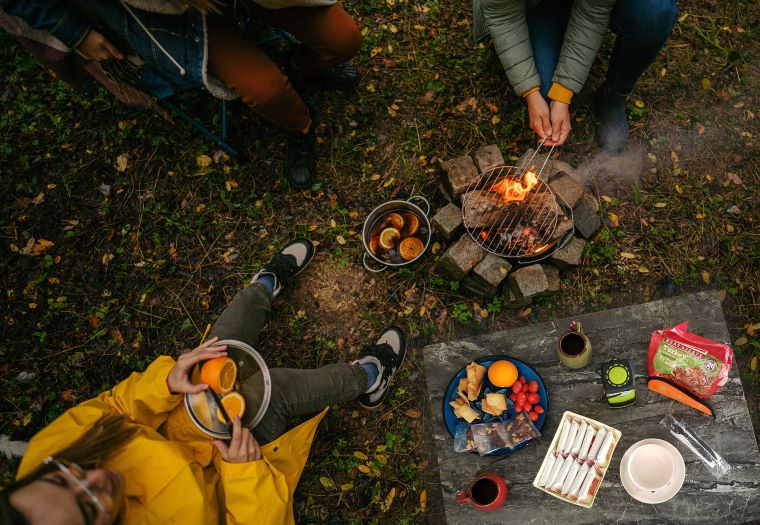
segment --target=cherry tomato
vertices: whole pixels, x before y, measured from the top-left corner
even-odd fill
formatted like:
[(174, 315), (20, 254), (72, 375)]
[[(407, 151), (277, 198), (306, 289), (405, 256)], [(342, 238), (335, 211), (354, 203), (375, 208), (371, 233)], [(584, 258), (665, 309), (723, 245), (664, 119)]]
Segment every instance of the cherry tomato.
[(526, 385), (527, 381), (525, 376), (519, 376), (519, 378), (518, 380), (524, 385)]
[(517, 394), (513, 393), (512, 393), (507, 397), (514, 402), (518, 401), (517, 400)]
[(530, 411), (528, 414), (528, 416), (532, 422), (534, 422), (538, 420), (539, 416), (535, 411)]
[(539, 391), (539, 385), (537, 381), (535, 380), (531, 380), (528, 386), (529, 391), (535, 393)]
[(517, 381), (512, 385), (512, 392), (516, 394), (520, 393), (523, 387), (523, 385), (521, 382)]
[(525, 405), (527, 402), (527, 396), (524, 392), (520, 392), (519, 394), (518, 392), (518, 399), (516, 403), (520, 405)]
[(529, 412), (531, 412), (533, 408), (533, 406), (529, 403), (527, 403), (523, 405), (523, 410)]
[(524, 410), (523, 409), (522, 405), (516, 403), (515, 408), (516, 413), (520, 413)]
[(538, 414), (542, 414), (544, 412), (544, 408), (540, 405), (536, 405), (533, 407), (533, 411)]
[(531, 404), (535, 404), (539, 403), (540, 399), (540, 396), (536, 393), (531, 393), (527, 395), (527, 399)]

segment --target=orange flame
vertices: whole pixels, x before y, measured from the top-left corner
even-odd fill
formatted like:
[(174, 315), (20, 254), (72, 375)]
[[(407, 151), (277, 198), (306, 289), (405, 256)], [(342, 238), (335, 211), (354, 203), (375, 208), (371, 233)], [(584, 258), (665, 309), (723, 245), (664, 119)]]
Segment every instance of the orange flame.
[(523, 201), (527, 195), (538, 183), (538, 178), (536, 174), (533, 170), (527, 170), (524, 174), (521, 180), (514, 178), (505, 178), (492, 186), (489, 189), (500, 194), (505, 202), (518, 201)]
[(548, 244), (543, 244), (538, 246), (531, 249), (531, 254), (539, 254), (551, 246), (552, 243), (546, 243)]

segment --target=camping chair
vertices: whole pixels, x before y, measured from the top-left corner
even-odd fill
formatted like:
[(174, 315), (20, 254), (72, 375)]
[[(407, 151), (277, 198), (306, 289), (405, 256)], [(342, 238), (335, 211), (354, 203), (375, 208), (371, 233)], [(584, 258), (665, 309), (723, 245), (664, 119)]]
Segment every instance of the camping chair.
[[(227, 120), (227, 100), (221, 99), (219, 103), (219, 132), (215, 133), (201, 122), (183, 110), (169, 99), (173, 97), (166, 97), (159, 100), (162, 105), (178, 117), (184, 120), (205, 136), (217, 144), (223, 150), (231, 156), (236, 157), (239, 153), (227, 141), (228, 137)], [(291, 35), (282, 29), (276, 28), (273, 33), (266, 35), (255, 40), (256, 47), (261, 47), (273, 44), (281, 41), (285, 41), (291, 45), (297, 43), (297, 40)], [(254, 22), (249, 22), (245, 27), (244, 31), (246, 35), (253, 34), (257, 29)]]

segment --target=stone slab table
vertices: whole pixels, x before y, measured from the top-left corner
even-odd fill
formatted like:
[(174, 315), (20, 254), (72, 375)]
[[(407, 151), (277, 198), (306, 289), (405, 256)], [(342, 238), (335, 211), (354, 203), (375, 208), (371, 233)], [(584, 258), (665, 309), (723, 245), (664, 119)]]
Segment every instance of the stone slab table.
[[(737, 368), (733, 365), (727, 384), (709, 399), (717, 411), (715, 420), (668, 398), (648, 391), (646, 384), (648, 342), (652, 331), (688, 320), (691, 331), (719, 341), (730, 342), (724, 316), (716, 292), (702, 292), (653, 302), (578, 316), (593, 344), (593, 356), (588, 366), (578, 372), (560, 366), (555, 350), (556, 339), (567, 329), (570, 319), (548, 322), (460, 341), (432, 345), (423, 349), (434, 441), (438, 457), (441, 490), (446, 519), (449, 524), (553, 523), (562, 525), (612, 523), (660, 524), (665, 523), (760, 523), (760, 456)], [(446, 386), (457, 370), (473, 359), (490, 354), (508, 354), (530, 363), (543, 378), (549, 391), (549, 413), (541, 437), (514, 454), (503, 458), (481, 457), (475, 454), (453, 452), (453, 442), (444, 425), (441, 409)], [(622, 436), (592, 508), (586, 509), (562, 501), (534, 488), (532, 484), (562, 415), (567, 409), (603, 422), (620, 430)], [(630, 497), (621, 484), (619, 470), (622, 455), (633, 443), (646, 438), (659, 438), (675, 444), (686, 462), (686, 479), (680, 492), (668, 502), (656, 505), (642, 503)], [(454, 503), (455, 494), (477, 471), (498, 471), (505, 478), (510, 490), (507, 505), (496, 511), (486, 514)], [(631, 359), (636, 375), (637, 403), (622, 409), (608, 409), (602, 399), (601, 381), (595, 371), (603, 361), (614, 357)], [(732, 465), (732, 471), (722, 479), (715, 479), (697, 457), (658, 423), (668, 413), (685, 420), (697, 433)]]

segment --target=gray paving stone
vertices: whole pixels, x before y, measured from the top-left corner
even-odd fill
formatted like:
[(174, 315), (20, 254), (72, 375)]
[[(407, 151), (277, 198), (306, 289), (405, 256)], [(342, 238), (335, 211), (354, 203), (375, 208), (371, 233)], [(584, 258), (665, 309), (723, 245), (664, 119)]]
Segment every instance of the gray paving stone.
[(460, 208), (452, 203), (450, 203), (438, 210), (431, 220), (431, 223), (436, 233), (448, 242), (460, 235), (463, 231), (462, 213)]
[(479, 148), (474, 155), (474, 161), (480, 173), (482, 173), (488, 169), (496, 166), (500, 166), (505, 164), (503, 156), (497, 145), (492, 144)]
[(567, 174), (558, 174), (557, 176), (553, 177), (549, 183), (549, 186), (554, 193), (562, 197), (570, 208), (574, 208), (584, 193), (584, 188), (578, 184)]
[(547, 290), (549, 292), (554, 292), (559, 291), (560, 287), (560, 270), (556, 267), (550, 264), (542, 264), (540, 265), (546, 277), (548, 285)]
[(540, 264), (535, 264), (514, 270), (508, 277), (508, 284), (510, 289), (518, 299), (531, 298), (549, 290), (549, 282), (545, 273)]
[(477, 287), (483, 291), (483, 295), (492, 296), (496, 293), (500, 285), (507, 277), (512, 267), (511, 264), (501, 257), (488, 253), (473, 269), (469, 276)]
[(477, 169), (471, 157), (469, 156), (462, 156), (445, 162), (441, 165), (442, 171), (442, 182), (446, 190), (456, 202), (460, 194), (466, 190), (478, 177)]
[(454, 280), (460, 280), (484, 257), (487, 252), (478, 244), (465, 234), (460, 237), (444, 254), (441, 258), (438, 264), (439, 271), (446, 276)]
[[(518, 159), (517, 166), (520, 172), (530, 167), (527, 163), (533, 154), (534, 154), (535, 150), (530, 148)], [(548, 149), (542, 147), (542, 153), (537, 155), (536, 156), (532, 163), (535, 167), (537, 173), (540, 171), (546, 157), (546, 152)], [(553, 173), (553, 162), (550, 158), (546, 163), (546, 165), (542, 173), (544, 180), (548, 180), (549, 176)]]
[(600, 218), (597, 213), (599, 209), (599, 202), (593, 196), (585, 192), (573, 209), (573, 215), (576, 232), (586, 239), (592, 238), (602, 225)]
[(549, 262), (561, 269), (567, 269), (577, 266), (581, 263), (586, 242), (584, 239), (574, 236), (568, 243), (549, 257)]

